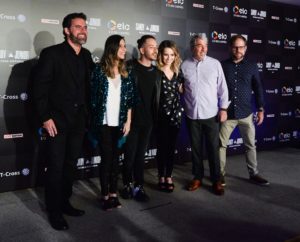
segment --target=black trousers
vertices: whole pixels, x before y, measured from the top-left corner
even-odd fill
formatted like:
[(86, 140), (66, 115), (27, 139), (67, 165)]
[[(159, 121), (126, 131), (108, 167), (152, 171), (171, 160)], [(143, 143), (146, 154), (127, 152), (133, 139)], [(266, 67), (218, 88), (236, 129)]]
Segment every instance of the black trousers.
[(46, 141), (47, 157), (46, 156), (47, 164), (47, 168), (45, 180), (45, 200), (47, 211), (50, 213), (62, 213), (63, 206), (68, 203), (72, 193), (73, 182), (77, 166), (77, 160), (79, 157), (82, 149), (83, 139), (85, 133), (86, 115), (84, 108), (79, 108), (74, 116), (73, 122), (71, 123), (63, 130), (58, 129), (58, 134), (54, 137), (48, 136)]
[(187, 124), (191, 143), (192, 153), (192, 161), (193, 169), (192, 171), (195, 179), (200, 179), (200, 180), (204, 177), (203, 154), (203, 141), (206, 141), (207, 154), (208, 158), (210, 171), (210, 175), (212, 182), (217, 182), (220, 178), (220, 170), (219, 147), (219, 124), (216, 117), (208, 119), (204, 119), (194, 120), (187, 118)]
[(157, 158), (158, 176), (161, 177), (171, 177), (173, 169), (174, 163), (174, 154), (177, 137), (179, 132), (179, 128), (176, 126), (172, 126), (169, 121), (165, 115), (161, 115), (158, 121), (157, 136)]
[(101, 162), (99, 167), (99, 171), (101, 188), (101, 192), (102, 196), (106, 196), (110, 193), (117, 193), (117, 186), (119, 159), (118, 139), (119, 137), (119, 127), (113, 127), (104, 125), (99, 128), (99, 143), (101, 154)]
[(135, 186), (144, 184), (144, 167), (145, 159), (144, 159), (147, 148), (151, 134), (152, 126), (132, 126), (126, 141), (125, 148), (125, 158), (123, 166), (123, 184), (126, 185), (135, 181)]

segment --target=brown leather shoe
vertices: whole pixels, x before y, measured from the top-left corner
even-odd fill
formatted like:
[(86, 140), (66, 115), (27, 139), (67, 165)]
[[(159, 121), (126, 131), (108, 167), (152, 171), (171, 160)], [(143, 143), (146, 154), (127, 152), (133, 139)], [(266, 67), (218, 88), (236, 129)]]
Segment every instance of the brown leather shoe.
[(193, 191), (201, 187), (201, 180), (197, 179), (193, 179), (187, 186), (187, 190), (189, 191)]
[(216, 182), (214, 183), (212, 189), (213, 187), (213, 192), (217, 195), (224, 195), (224, 188), (221, 183), (222, 182)]

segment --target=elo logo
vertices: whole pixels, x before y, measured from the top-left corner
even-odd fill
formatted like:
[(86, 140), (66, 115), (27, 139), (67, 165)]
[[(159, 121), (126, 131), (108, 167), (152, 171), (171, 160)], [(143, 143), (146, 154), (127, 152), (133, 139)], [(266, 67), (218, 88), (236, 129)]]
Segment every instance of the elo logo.
[(294, 40), (290, 40), (286, 39), (284, 41), (284, 46), (296, 47), (294, 46), (296, 46), (296, 42)]
[(183, 5), (184, 4), (184, 0), (167, 0), (165, 1), (169, 4), (179, 4)]
[(248, 11), (248, 10), (244, 8), (239, 8), (237, 5), (233, 7), (233, 13), (236, 15), (247, 15)]
[(114, 20), (110, 20), (107, 24), (107, 28), (111, 31), (121, 30), (125, 30), (129, 31), (130, 29), (130, 25), (123, 22), (119, 23), (118, 23)]
[(211, 36), (213, 40), (227, 40), (227, 34), (221, 33), (219, 33), (215, 31), (214, 30), (211, 34)]
[(283, 88), (282, 86), (282, 94), (292, 94), (293, 92), (293, 88), (292, 87), (288, 87), (284, 86)]

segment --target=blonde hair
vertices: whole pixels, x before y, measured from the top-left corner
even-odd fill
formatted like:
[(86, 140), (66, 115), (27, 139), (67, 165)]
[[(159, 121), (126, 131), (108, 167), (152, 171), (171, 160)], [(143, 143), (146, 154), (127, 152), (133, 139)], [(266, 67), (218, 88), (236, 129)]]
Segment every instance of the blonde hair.
[(169, 48), (173, 50), (175, 58), (170, 67), (173, 72), (178, 76), (180, 68), (181, 61), (182, 61), (180, 57), (179, 51), (177, 47), (175, 42), (170, 40), (165, 40), (160, 43), (158, 50), (157, 67), (161, 70), (164, 65), (165, 67), (165, 64), (163, 62), (163, 56), (164, 50), (165, 48)]

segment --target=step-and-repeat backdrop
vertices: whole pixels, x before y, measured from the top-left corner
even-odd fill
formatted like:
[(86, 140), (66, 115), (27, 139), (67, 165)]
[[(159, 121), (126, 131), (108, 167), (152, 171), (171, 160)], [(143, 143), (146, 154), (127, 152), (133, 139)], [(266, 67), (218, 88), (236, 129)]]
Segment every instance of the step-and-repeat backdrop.
[[(300, 140), (300, 34), (300, 9), (293, 6), (277, 4), (264, 0), (116, 0), (1, 0), (0, 19), (0, 192), (34, 186), (42, 182), (45, 168), (43, 145), (44, 136), (40, 131), (32, 106), (31, 93), (32, 75), (41, 50), (46, 47), (63, 41), (61, 22), (64, 16), (71, 12), (83, 12), (87, 14), (89, 35), (86, 46), (93, 54), (94, 61), (99, 60), (103, 51), (104, 42), (110, 34), (119, 34), (125, 36), (128, 49), (127, 58), (137, 57), (136, 41), (141, 35), (148, 34), (154, 35), (159, 42), (166, 39), (174, 40), (178, 44), (183, 58), (189, 55), (188, 41), (191, 36), (197, 33), (205, 33), (209, 39), (209, 55), (221, 60), (228, 57), (227, 43), (232, 34), (243, 34), (248, 40), (248, 57), (256, 61), (263, 80), (264, 92), (266, 100), (266, 111), (265, 122), (257, 128), (257, 149), (274, 149), (282, 145), (299, 146)], [(96, 149), (87, 141), (77, 165), (79, 177), (83, 177), (96, 175), (97, 166), (101, 160)], [(178, 141), (177, 160), (181, 162), (189, 160), (190, 147), (185, 125), (183, 124)], [(228, 154), (243, 153), (243, 141), (236, 129), (230, 140)], [(145, 156), (145, 161), (150, 165), (154, 163), (156, 152), (155, 139), (154, 137)]]

